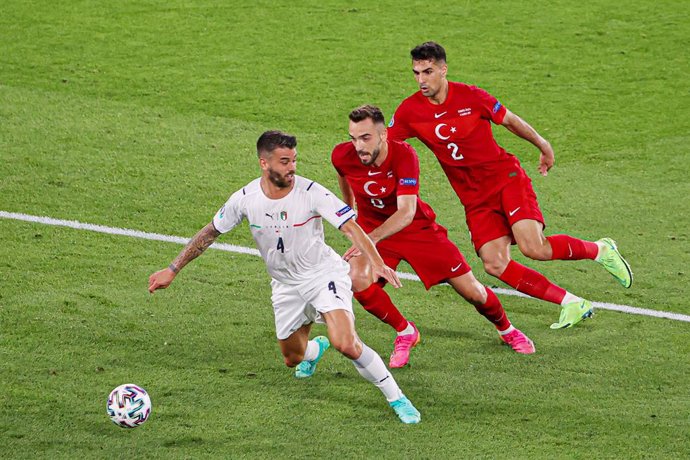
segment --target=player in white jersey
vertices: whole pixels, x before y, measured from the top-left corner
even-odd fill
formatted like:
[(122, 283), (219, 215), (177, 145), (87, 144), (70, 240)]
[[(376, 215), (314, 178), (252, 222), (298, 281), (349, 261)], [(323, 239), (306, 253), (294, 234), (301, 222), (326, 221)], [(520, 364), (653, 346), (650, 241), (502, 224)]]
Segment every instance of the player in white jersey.
[[(295, 137), (276, 131), (266, 131), (257, 142), (257, 152), (262, 173), (261, 177), (234, 193), (208, 224), (198, 232), (169, 266), (151, 275), (149, 281), (149, 292), (168, 287), (182, 268), (205, 251), (222, 233), (226, 233), (246, 219), (271, 277), (272, 295), (277, 337), (287, 367), (297, 367), (295, 376), (301, 378), (313, 376), (317, 364), (330, 344), (353, 362), (358, 372), (382, 391), (389, 403), (403, 423), (418, 423), (421, 419), (420, 414), (400, 389), (378, 354), (361, 341), (355, 331), (349, 266), (324, 242), (323, 219), (342, 231), (369, 260), (376, 278), (382, 277), (397, 288), (401, 284), (394, 271), (384, 264), (373, 243), (354, 220), (355, 212), (333, 194), (317, 183), (295, 175), (297, 151)], [(310, 325), (315, 322), (326, 322), (329, 339), (321, 336), (309, 341)]]

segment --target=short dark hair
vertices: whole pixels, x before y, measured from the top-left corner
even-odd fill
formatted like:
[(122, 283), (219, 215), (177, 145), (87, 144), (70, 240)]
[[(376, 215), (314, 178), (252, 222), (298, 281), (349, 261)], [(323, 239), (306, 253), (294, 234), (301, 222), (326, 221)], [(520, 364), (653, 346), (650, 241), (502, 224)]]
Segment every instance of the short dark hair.
[(446, 53), (444, 48), (439, 44), (432, 41), (428, 41), (412, 49), (410, 53), (413, 61), (422, 61), (431, 60), (443, 63), (446, 63)]
[(372, 105), (363, 105), (353, 110), (349, 115), (350, 120), (356, 123), (360, 122), (366, 119), (371, 119), (374, 123), (385, 124), (384, 116), (380, 108)]
[(275, 130), (267, 131), (262, 134), (257, 141), (257, 155), (260, 156), (272, 153), (276, 148), (287, 148), (292, 149), (296, 147), (297, 143), (296, 137), (280, 131)]

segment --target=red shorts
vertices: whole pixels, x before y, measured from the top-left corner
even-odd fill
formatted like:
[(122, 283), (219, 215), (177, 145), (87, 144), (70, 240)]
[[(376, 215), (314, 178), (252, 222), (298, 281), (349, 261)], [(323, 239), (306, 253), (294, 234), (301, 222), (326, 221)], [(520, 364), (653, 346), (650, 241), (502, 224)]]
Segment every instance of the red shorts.
[(456, 245), (447, 238), (447, 229), (437, 223), (432, 226), (417, 232), (396, 234), (379, 242), (377, 248), (385, 263), (394, 270), (402, 259), (408, 262), (423, 282), (427, 290), (433, 286), (447, 280), (467, 273), (472, 270)]
[(515, 176), (509, 178), (504, 187), (495, 193), (488, 196), (482, 202), (465, 208), (466, 220), (474, 247), (477, 252), (484, 244), (504, 236), (511, 236), (512, 244), (516, 244), (510, 227), (518, 221), (527, 219), (539, 221), (544, 227), (544, 219), (538, 204), (536, 195), (533, 189), (531, 180), (523, 170), (519, 169)]

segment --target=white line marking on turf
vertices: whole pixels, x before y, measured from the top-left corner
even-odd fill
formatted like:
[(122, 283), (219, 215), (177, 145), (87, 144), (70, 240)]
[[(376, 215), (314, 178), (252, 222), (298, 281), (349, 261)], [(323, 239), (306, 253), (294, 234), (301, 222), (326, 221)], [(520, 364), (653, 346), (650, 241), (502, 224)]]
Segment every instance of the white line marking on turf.
[[(149, 240), (154, 240), (174, 243), (186, 245), (190, 239), (181, 237), (139, 231), (122, 228), (83, 223), (76, 221), (64, 220), (45, 217), (0, 211), (0, 217), (5, 218), (56, 226), (68, 227), (74, 229), (87, 230), (102, 233), (127, 236)], [(233, 252), (261, 256), (257, 249), (222, 243), (214, 243), (209, 247), (229, 252)]]
[[(10, 219), (56, 226), (60, 226), (109, 234), (126, 236), (150, 240), (162, 241), (180, 244), (186, 244), (189, 240), (188, 238), (145, 232), (122, 228), (83, 223), (76, 221), (57, 219), (46, 217), (0, 211), (0, 218)], [(621, 305), (602, 302), (591, 302), (595, 308), (680, 321), (690, 322), (690, 315), (648, 309), (625, 305)], [(222, 243), (214, 243), (210, 248), (231, 252), (260, 256), (258, 249)], [(505, 295), (529, 298), (526, 294), (510, 289), (493, 288), (494, 292)], [(402, 279), (416, 281), (420, 281), (418, 276), (410, 273), (398, 272), (398, 276)]]

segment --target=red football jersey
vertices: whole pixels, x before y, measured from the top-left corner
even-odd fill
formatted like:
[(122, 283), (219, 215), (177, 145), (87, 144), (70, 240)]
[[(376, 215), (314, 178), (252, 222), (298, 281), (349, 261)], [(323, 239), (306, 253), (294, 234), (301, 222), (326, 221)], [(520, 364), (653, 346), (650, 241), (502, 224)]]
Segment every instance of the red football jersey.
[(439, 105), (432, 104), (420, 91), (405, 99), (399, 106), (389, 124), (388, 133), (389, 139), (402, 141), (412, 137), (418, 138), (435, 154), (455, 191), (465, 206), (479, 202), (487, 195), (500, 188), (509, 175), (521, 169), (519, 161), (496, 143), (492, 133), (491, 122), (498, 124), (502, 123), (506, 110), (496, 98), (478, 87), (455, 82), (449, 82), (448, 95), (444, 103)]
[(419, 162), (415, 151), (408, 143), (388, 140), (388, 155), (380, 167), (373, 165), (362, 165), (352, 142), (341, 143), (334, 148), (332, 154), (332, 162), (339, 175), (344, 177), (352, 189), (357, 207), (357, 221), (366, 232), (371, 232), (397, 211), (397, 195), (417, 195), (417, 209), (412, 223), (398, 233), (406, 233), (435, 225), (436, 216), (432, 208), (419, 198)]

